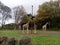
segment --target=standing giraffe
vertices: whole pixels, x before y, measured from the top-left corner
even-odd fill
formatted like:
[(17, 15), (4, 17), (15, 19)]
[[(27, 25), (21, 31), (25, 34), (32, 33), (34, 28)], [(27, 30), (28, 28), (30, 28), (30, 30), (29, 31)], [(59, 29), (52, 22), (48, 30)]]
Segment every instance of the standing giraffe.
[(46, 24), (42, 26), (42, 29), (46, 31), (47, 26), (48, 22)]
[(24, 32), (25, 27), (27, 29), (27, 33), (29, 33), (28, 29), (29, 27), (29, 20), (27, 23), (23, 25), (23, 34)]

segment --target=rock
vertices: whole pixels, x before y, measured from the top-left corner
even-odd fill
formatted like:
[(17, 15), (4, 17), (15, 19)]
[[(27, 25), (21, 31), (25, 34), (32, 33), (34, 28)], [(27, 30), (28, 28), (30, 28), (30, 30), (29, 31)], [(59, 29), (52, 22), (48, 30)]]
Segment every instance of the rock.
[(32, 45), (31, 40), (29, 37), (24, 37), (20, 40), (19, 45)]
[(16, 45), (16, 41), (15, 38), (9, 38), (8, 41), (8, 45)]
[(7, 39), (9, 38), (5, 37), (0, 37), (0, 45), (7, 45)]

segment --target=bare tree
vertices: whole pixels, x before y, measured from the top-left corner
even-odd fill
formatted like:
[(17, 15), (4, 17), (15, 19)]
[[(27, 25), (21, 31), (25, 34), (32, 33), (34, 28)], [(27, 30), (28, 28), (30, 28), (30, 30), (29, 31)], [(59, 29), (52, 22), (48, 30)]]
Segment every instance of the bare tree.
[[(26, 13), (25, 10), (23, 6), (18, 6), (13, 8), (14, 11), (14, 16), (15, 16), (15, 24), (16, 24), (16, 26), (18, 26), (18, 28), (21, 26), (19, 24), (21, 21), (22, 17), (27, 14)], [(16, 29), (16, 27), (15, 28)], [(19, 26), (18, 25), (19, 25)]]

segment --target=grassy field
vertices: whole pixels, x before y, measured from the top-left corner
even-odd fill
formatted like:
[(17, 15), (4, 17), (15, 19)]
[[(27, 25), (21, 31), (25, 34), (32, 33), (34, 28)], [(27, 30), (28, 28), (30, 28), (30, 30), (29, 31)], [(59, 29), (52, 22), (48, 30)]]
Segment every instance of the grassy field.
[(33, 44), (37, 44), (46, 45), (60, 45), (60, 31), (37, 31), (37, 34), (31, 33), (33, 34), (28, 34), (24, 33), (24, 35), (21, 30), (0, 30), (0, 38), (2, 36), (13, 37), (17, 39), (21, 39), (22, 37), (27, 36), (31, 38)]

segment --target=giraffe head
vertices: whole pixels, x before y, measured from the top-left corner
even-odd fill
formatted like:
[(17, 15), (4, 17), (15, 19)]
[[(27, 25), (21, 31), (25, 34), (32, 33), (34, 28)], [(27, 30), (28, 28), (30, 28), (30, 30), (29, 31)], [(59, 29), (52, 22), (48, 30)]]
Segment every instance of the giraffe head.
[(49, 24), (47, 21), (46, 25)]

